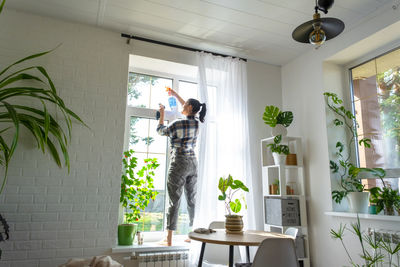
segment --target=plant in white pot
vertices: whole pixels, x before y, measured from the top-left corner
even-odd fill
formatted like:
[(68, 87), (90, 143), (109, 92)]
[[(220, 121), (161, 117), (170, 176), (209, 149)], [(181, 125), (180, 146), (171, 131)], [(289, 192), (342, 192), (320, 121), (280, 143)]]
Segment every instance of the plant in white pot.
[(246, 205), (245, 200), (243, 195), (239, 198), (233, 199), (234, 195), (241, 190), (245, 192), (249, 192), (249, 190), (244, 183), (239, 180), (234, 180), (230, 174), (229, 174), (227, 178), (222, 177), (219, 179), (218, 188), (221, 192), (221, 195), (218, 196), (218, 200), (225, 202), (225, 208), (227, 212), (225, 224), (226, 232), (229, 233), (239, 234), (243, 232), (243, 223), (241, 215), (233, 214), (231, 213), (239, 213), (242, 207), (242, 201), (244, 205)]
[(124, 223), (119, 225), (118, 226), (118, 245), (132, 245), (136, 232), (138, 229), (138, 223), (142, 223), (144, 226), (144, 222), (140, 220), (145, 209), (149, 205), (150, 200), (154, 200), (158, 193), (158, 192), (154, 190), (154, 183), (153, 178), (155, 174), (154, 171), (159, 165), (156, 158), (145, 159), (143, 165), (137, 171), (135, 170), (138, 165), (137, 159), (134, 155), (134, 150), (124, 151), (124, 157), (122, 161), (124, 169), (121, 179), (121, 189), (120, 202), (126, 211), (124, 214)]
[[(364, 190), (365, 185), (363, 185), (360, 177), (365, 175), (382, 178), (386, 175), (385, 171), (380, 168), (361, 168), (352, 162), (353, 157), (352, 153), (352, 149), (355, 145), (355, 141), (357, 136), (357, 129), (358, 125), (355, 117), (350, 110), (348, 110), (343, 106), (343, 102), (336, 94), (327, 92), (324, 94), (327, 107), (334, 113), (335, 117), (333, 124), (337, 127), (344, 127), (349, 135), (349, 138), (347, 146), (341, 141), (337, 141), (336, 148), (335, 159), (330, 159), (330, 168), (332, 173), (339, 176), (339, 181), (340, 189), (332, 191), (332, 198), (337, 203), (341, 203), (344, 197), (347, 197), (349, 204), (349, 211), (356, 213), (368, 213), (369, 192)], [(371, 140), (368, 138), (363, 138), (358, 141), (358, 143), (366, 148), (371, 148)]]
[(284, 145), (280, 144), (282, 140), (282, 135), (278, 135), (274, 137), (273, 143), (267, 145), (271, 150), (275, 165), (285, 165), (286, 163), (286, 158), (289, 153), (289, 147), (286, 145)]
[(265, 107), (265, 111), (263, 114), (263, 118), (264, 122), (272, 128), (271, 132), (272, 136), (283, 135), (281, 136), (286, 136), (287, 132), (286, 128), (290, 126), (290, 125), (293, 121), (293, 113), (290, 111), (281, 111), (278, 107), (271, 105)]

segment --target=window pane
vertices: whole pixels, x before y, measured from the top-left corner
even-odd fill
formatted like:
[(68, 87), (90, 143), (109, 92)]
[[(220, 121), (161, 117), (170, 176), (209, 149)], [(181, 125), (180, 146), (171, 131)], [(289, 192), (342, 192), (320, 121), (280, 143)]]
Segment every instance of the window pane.
[(360, 166), (365, 167), (400, 168), (400, 73), (400, 50), (397, 50), (352, 69), (354, 100), (354, 105), (356, 116), (359, 126), (357, 130), (358, 136), (358, 140), (365, 138), (371, 139), (372, 147), (367, 149), (359, 145), (358, 147)]
[(168, 79), (164, 78), (146, 75), (134, 73), (130, 72), (128, 80), (128, 106), (140, 107), (158, 109), (158, 104), (165, 102), (166, 97), (165, 86), (172, 87), (172, 79)]
[(198, 99), (197, 88), (197, 84), (195, 83), (183, 81), (179, 81), (179, 95), (185, 100), (192, 98)]
[(157, 162), (161, 165), (155, 170), (154, 183), (155, 188), (159, 193), (154, 201), (150, 201), (150, 203), (146, 209), (142, 218), (138, 221), (140, 231), (162, 231), (163, 229), (165, 206), (165, 192), (166, 170), (166, 161), (167, 137), (158, 135), (156, 131), (156, 127), (158, 123), (156, 120), (136, 117), (132, 116), (130, 122), (130, 140), (129, 149), (132, 149), (136, 152), (135, 155), (138, 159), (138, 168), (142, 167), (145, 158), (157, 158)]

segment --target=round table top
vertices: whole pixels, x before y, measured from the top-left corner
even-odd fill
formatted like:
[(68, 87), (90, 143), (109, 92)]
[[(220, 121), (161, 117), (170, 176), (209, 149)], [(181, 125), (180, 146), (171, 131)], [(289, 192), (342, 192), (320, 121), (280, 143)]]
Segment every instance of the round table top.
[(271, 238), (290, 238), (290, 236), (285, 235), (277, 233), (258, 231), (251, 230), (245, 231), (241, 234), (229, 234), (224, 231), (226, 230), (216, 230), (216, 232), (207, 234), (201, 234), (193, 232), (188, 233), (190, 239), (206, 243), (220, 244), (225, 245), (253, 246), (259, 246), (264, 239)]

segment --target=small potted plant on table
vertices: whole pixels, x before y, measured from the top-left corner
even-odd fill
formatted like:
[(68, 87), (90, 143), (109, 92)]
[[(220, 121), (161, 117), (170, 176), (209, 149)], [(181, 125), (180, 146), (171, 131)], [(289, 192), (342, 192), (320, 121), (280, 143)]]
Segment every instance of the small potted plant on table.
[(120, 202), (123, 208), (127, 211), (124, 215), (124, 223), (119, 225), (118, 226), (118, 245), (132, 245), (138, 226), (136, 223), (140, 220), (145, 209), (149, 205), (150, 200), (154, 200), (158, 193), (158, 192), (154, 190), (153, 178), (155, 174), (154, 171), (159, 165), (156, 159), (144, 159), (144, 164), (135, 174), (135, 169), (138, 165), (137, 158), (133, 156), (134, 152), (132, 149), (128, 151), (124, 152), (124, 157), (122, 160), (124, 171), (121, 177), (121, 189)]
[(234, 199), (233, 197), (238, 191), (242, 190), (249, 193), (249, 189), (244, 185), (244, 183), (239, 180), (234, 180), (230, 174), (227, 178), (221, 177), (219, 180), (218, 188), (221, 192), (221, 195), (218, 196), (218, 200), (225, 202), (225, 207), (227, 212), (225, 226), (227, 233), (231, 233), (238, 234), (242, 233), (243, 226), (242, 215), (232, 214), (231, 212), (235, 213), (239, 213), (242, 207), (242, 200), (245, 206), (245, 202), (244, 196)]

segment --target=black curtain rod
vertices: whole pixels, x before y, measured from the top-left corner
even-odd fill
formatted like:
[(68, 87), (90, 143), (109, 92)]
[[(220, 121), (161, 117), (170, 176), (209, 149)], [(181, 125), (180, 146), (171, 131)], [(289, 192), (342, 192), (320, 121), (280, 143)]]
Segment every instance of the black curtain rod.
[(239, 59), (244, 61), (247, 62), (247, 59), (239, 57), (231, 56), (213, 52), (202, 50), (184, 46), (173, 44), (155, 40), (145, 38), (131, 35), (127, 34), (121, 33), (121, 37), (128, 38), (128, 44), (130, 39), (133, 39), (151, 43), (161, 45), (172, 47), (176, 48), (190, 51), (195, 52), (204, 52), (209, 53), (216, 56), (228, 57), (239, 58)]

